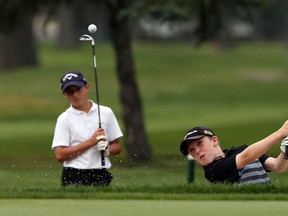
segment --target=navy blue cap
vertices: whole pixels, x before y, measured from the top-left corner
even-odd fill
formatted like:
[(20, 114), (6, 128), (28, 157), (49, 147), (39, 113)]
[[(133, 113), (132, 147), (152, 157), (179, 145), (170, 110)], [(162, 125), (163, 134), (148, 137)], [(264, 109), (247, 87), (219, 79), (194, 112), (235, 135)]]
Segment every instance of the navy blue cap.
[(78, 71), (68, 71), (62, 76), (60, 82), (61, 82), (60, 87), (61, 85), (61, 91), (64, 92), (67, 88), (68, 87), (74, 85), (72, 86), (82, 87), (86, 85), (87, 83), (87, 81), (85, 77)]

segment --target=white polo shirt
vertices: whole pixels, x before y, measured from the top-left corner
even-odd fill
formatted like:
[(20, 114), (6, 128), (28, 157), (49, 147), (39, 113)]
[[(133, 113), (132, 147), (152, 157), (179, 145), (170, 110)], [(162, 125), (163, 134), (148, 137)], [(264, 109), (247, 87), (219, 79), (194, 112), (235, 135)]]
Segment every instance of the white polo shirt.
[[(88, 140), (92, 135), (99, 127), (98, 121), (98, 116), (97, 105), (92, 101), (92, 106), (89, 112), (80, 111), (76, 109), (71, 106), (64, 112), (58, 117), (54, 133), (54, 136), (52, 145), (52, 149), (55, 150), (56, 147), (61, 146), (73, 146), (77, 145), (82, 142)], [(105, 157), (105, 165), (103, 168), (101, 165), (101, 156), (99, 151), (96, 151), (96, 147), (93, 146), (82, 154), (75, 158), (71, 160), (65, 161), (63, 164), (64, 167), (70, 167), (80, 169), (88, 169), (111, 168), (111, 163), (109, 157)], [(114, 140), (123, 136), (117, 120), (111, 108), (104, 106), (100, 105), (100, 111), (102, 127), (109, 142)]]

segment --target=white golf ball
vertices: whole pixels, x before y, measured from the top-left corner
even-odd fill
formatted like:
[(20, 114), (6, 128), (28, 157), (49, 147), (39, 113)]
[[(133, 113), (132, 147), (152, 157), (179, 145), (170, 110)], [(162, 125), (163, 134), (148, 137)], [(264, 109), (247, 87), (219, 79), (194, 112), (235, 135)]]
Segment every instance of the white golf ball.
[(90, 24), (88, 27), (88, 31), (91, 33), (95, 33), (97, 30), (97, 26), (94, 24)]

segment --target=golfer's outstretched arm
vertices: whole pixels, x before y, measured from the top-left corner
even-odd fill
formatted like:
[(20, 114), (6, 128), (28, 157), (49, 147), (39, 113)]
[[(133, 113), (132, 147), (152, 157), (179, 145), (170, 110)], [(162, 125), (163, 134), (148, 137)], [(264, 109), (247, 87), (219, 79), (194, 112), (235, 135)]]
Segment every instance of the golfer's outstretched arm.
[(236, 164), (238, 169), (242, 168), (243, 167), (254, 160), (258, 158), (262, 155), (266, 153), (272, 146), (276, 144), (281, 140), (288, 135), (288, 121), (285, 121), (285, 122), (280, 129), (263, 139), (249, 146), (242, 152), (236, 156)]

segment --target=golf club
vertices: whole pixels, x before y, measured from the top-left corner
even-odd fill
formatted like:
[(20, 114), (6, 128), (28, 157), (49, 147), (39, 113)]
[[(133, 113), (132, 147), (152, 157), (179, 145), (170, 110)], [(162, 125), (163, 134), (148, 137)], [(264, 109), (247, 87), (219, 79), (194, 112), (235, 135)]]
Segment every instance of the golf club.
[[(281, 143), (281, 151), (284, 151), (284, 159), (287, 160), (288, 160), (288, 136), (284, 138), (283, 139)], [(285, 149), (285, 152), (284, 149), (282, 147), (286, 148)]]
[[(98, 80), (97, 73), (96, 60), (95, 47), (95, 43), (93, 37), (89, 35), (85, 34), (81, 36), (79, 40), (82, 41), (91, 41), (92, 49), (93, 60), (94, 72), (94, 76), (96, 92), (97, 107), (98, 111), (99, 128), (101, 128), (101, 123), (100, 106), (99, 94), (98, 85)], [(104, 166), (105, 166), (105, 164), (104, 151), (101, 151), (101, 165)]]

